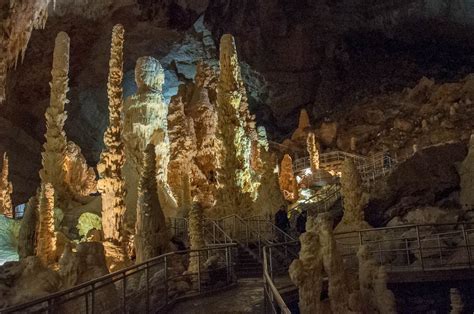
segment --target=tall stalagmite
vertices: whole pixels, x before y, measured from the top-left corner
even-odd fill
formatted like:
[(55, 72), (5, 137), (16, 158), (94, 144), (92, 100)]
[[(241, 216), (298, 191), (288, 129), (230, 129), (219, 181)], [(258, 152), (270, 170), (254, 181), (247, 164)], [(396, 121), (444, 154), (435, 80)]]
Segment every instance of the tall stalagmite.
[(38, 239), (36, 255), (38, 256), (45, 266), (53, 264), (56, 262), (56, 239), (54, 223), (54, 189), (52, 184), (48, 183), (42, 183), (39, 201), (39, 222)]
[(24, 211), (24, 215), (21, 221), (18, 239), (18, 254), (20, 259), (24, 258), (28, 256), (34, 256), (36, 247), (38, 228), (39, 227), (38, 198), (37, 196), (34, 196), (29, 199)]
[(245, 92), (238, 62), (237, 53), (234, 39), (229, 33), (222, 36), (220, 44), (220, 75), (218, 84), (217, 95), (218, 123), (221, 134), (221, 138), (223, 146), (223, 155), (222, 170), (219, 175), (219, 182), (223, 185), (221, 189), (216, 207), (221, 215), (233, 213), (238, 213), (243, 215), (247, 214), (251, 207), (251, 202), (256, 196), (256, 191), (259, 185), (252, 178), (252, 171), (250, 165), (251, 140), (246, 131), (248, 125), (241, 115), (241, 110), (247, 110), (246, 106), (242, 104), (246, 99)]
[(364, 208), (366, 201), (362, 186), (362, 180), (359, 172), (353, 160), (348, 158), (344, 162), (342, 170), (341, 185), (341, 191), (344, 202), (344, 211), (342, 220), (336, 227), (335, 232), (341, 232), (361, 229), (370, 228), (370, 225), (365, 221), (364, 212)]
[(134, 237), (137, 263), (143, 262), (153, 257), (163, 254), (167, 250), (169, 243), (169, 236), (164, 215), (160, 205), (158, 197), (156, 173), (156, 162), (155, 145), (149, 144), (146, 148), (144, 153), (142, 171), (138, 189), (137, 212), (136, 233)]
[(294, 174), (293, 167), (292, 158), (287, 154), (285, 154), (281, 162), (279, 177), (279, 182), (280, 188), (286, 200), (293, 202), (297, 201), (299, 197), (298, 188), (297, 182)]
[(318, 145), (315, 138), (315, 134), (313, 132), (309, 132), (307, 136), (307, 150), (309, 154), (310, 160), (310, 166), (313, 173), (315, 173), (319, 168), (320, 163), (319, 156), (319, 150)]
[(0, 213), (10, 218), (14, 218), (15, 215), (13, 206), (12, 205), (11, 195), (13, 191), (12, 183), (8, 180), (9, 174), (9, 163), (7, 155), (5, 151), (3, 158), (2, 169), (0, 175)]
[(6, 97), (5, 89), (8, 69), (12, 67), (16, 67), (19, 57), (23, 60), (30, 37), (33, 29), (44, 29), (48, 15), (48, 8), (49, 0), (23, 0), (9, 1), (7, 0), (0, 2), (0, 10), (1, 14), (0, 19), (0, 104), (4, 101)]
[(114, 26), (112, 33), (111, 54), (109, 64), (108, 90), (109, 106), (109, 125), (104, 135), (105, 149), (102, 151), (100, 161), (97, 167), (100, 178), (98, 184), (98, 189), (102, 196), (102, 220), (104, 236), (106, 240), (110, 240), (114, 242), (121, 242), (123, 235), (123, 224), (125, 209), (125, 184), (122, 174), (122, 168), (125, 162), (124, 147), (122, 140), (122, 125), (121, 116), (123, 103), (122, 94), (123, 60), (124, 28), (119, 24)]
[(68, 35), (64, 32), (59, 32), (56, 38), (53, 56), (53, 62), (51, 87), (50, 104), (45, 113), (47, 130), (45, 135), (46, 141), (43, 146), (45, 151), (42, 154), (42, 168), (40, 172), (41, 181), (51, 183), (54, 188), (57, 202), (60, 207), (64, 205), (66, 200), (64, 180), (65, 175), (63, 166), (65, 161), (65, 155), (67, 144), (66, 135), (64, 129), (64, 124), (67, 117), (67, 112), (63, 109), (68, 102), (66, 95), (69, 89), (68, 84), (69, 60), (69, 52), (70, 40)]
[[(205, 244), (203, 232), (203, 210), (200, 204), (195, 203), (192, 207), (188, 217), (188, 232), (191, 250), (198, 250), (204, 248)], [(191, 273), (197, 273), (198, 271), (199, 265), (205, 262), (204, 258), (199, 259), (197, 256), (200, 254), (198, 252), (190, 254), (190, 260), (188, 270)]]

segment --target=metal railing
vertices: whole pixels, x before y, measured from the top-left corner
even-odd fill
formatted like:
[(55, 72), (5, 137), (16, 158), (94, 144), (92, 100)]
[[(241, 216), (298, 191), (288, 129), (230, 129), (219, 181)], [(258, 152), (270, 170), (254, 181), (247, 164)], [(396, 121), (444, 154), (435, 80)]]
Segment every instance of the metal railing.
[[(226, 286), (233, 286), (236, 282), (233, 258), (237, 244), (230, 244), (211, 247), (203, 249), (173, 252), (162, 255), (141, 263), (84, 283), (66, 290), (58, 292), (30, 302), (1, 310), (0, 313), (93, 313), (154, 313), (164, 309), (181, 299), (220, 289)], [(197, 258), (199, 267), (194, 273), (183, 272), (177, 265), (181, 264), (184, 257), (192, 254), (192, 258)]]
[[(358, 169), (364, 184), (369, 187), (373, 186), (377, 179), (390, 173), (398, 162), (383, 152), (372, 155), (368, 157), (365, 157), (341, 151), (332, 151), (334, 152), (324, 153), (320, 155), (320, 168), (327, 170), (332, 170), (338, 172), (342, 169), (342, 164), (344, 160), (349, 158), (353, 160)], [(296, 159), (293, 163), (293, 169), (296, 174), (310, 168), (310, 159), (308, 155), (307, 157)]]
[(290, 216), (291, 216), (306, 210), (309, 215), (315, 215), (329, 211), (336, 202), (341, 196), (340, 186), (339, 184), (335, 184), (325, 188), (321, 189), (320, 192), (305, 200), (290, 210)]
[[(423, 272), (436, 271), (431, 274), (443, 271), (466, 269), (474, 269), (474, 224), (466, 223), (453, 223), (451, 224), (421, 224), (369, 229), (335, 234), (336, 245), (344, 260), (345, 267), (354, 271), (358, 271), (358, 262), (357, 253), (361, 245), (365, 245), (374, 260), (388, 272)], [(283, 246), (299, 246), (298, 240), (293, 242), (279, 243), (263, 247), (264, 259), (264, 269), (263, 276), (265, 299), (265, 309), (275, 313), (290, 313), (276, 285), (277, 274), (281, 274), (282, 269), (276, 269), (271, 257), (275, 250), (281, 250)], [(288, 271), (287, 267), (284, 271)]]

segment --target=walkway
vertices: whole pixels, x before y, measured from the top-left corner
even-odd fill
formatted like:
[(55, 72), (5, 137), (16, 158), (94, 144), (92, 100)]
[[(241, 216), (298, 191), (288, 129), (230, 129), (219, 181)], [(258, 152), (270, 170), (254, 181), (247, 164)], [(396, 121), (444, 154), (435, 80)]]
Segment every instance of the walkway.
[(247, 279), (239, 279), (237, 288), (227, 290), (221, 293), (214, 293), (211, 295), (188, 300), (177, 303), (168, 313), (175, 314), (190, 313), (188, 314), (213, 313), (264, 313), (263, 306), (263, 286), (261, 278), (251, 278)]

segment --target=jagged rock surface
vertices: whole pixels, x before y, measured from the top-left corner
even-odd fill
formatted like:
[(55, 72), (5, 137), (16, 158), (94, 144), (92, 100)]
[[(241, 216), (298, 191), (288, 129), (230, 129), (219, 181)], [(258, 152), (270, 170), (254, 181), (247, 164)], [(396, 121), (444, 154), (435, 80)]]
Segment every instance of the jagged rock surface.
[(140, 263), (157, 256), (165, 253), (168, 248), (170, 236), (169, 236), (164, 215), (158, 198), (156, 164), (156, 160), (155, 145), (149, 144), (144, 151), (143, 164), (141, 176), (138, 188), (137, 213), (136, 231), (134, 237), (136, 256), (136, 262)]
[(0, 213), (10, 218), (14, 218), (15, 215), (13, 206), (12, 205), (11, 195), (13, 191), (13, 187), (11, 182), (9, 180), (9, 166), (8, 157), (5, 152), (3, 156), (2, 169), (0, 175)]

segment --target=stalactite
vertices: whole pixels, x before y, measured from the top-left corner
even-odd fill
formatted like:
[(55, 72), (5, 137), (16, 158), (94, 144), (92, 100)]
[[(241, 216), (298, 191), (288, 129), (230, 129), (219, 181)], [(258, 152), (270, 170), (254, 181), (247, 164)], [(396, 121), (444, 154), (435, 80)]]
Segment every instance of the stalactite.
[(340, 232), (370, 228), (370, 225), (365, 221), (364, 212), (364, 208), (366, 201), (362, 185), (362, 180), (359, 172), (353, 160), (348, 158), (344, 162), (342, 170), (341, 185), (341, 192), (343, 197), (344, 211), (341, 222), (336, 227), (335, 232)]
[(36, 247), (38, 230), (39, 226), (39, 215), (38, 210), (39, 202), (37, 196), (34, 196), (29, 199), (24, 211), (24, 215), (21, 221), (20, 226), (18, 244), (18, 254), (20, 259), (24, 258), (28, 256), (34, 256)]
[(155, 145), (149, 144), (145, 150), (143, 160), (142, 172), (138, 188), (137, 213), (136, 232), (134, 239), (135, 243), (136, 257), (136, 262), (139, 263), (164, 253), (167, 249), (169, 244), (169, 236), (164, 215), (159, 202), (158, 196), (156, 174), (156, 162)]
[(46, 267), (56, 262), (56, 239), (54, 223), (54, 189), (52, 184), (48, 183), (42, 183), (39, 201), (39, 220), (38, 241), (36, 254)]
[(319, 156), (319, 150), (318, 146), (319, 146), (316, 142), (315, 135), (313, 132), (309, 132), (307, 138), (307, 150), (309, 154), (310, 160), (310, 166), (313, 173), (320, 169), (319, 168), (320, 163)]
[(100, 178), (98, 184), (98, 189), (102, 196), (102, 219), (104, 236), (106, 240), (110, 240), (114, 242), (121, 242), (123, 235), (123, 222), (125, 210), (125, 184), (122, 174), (122, 168), (125, 162), (124, 147), (122, 140), (122, 128), (121, 115), (123, 102), (122, 95), (123, 57), (124, 30), (122, 25), (119, 24), (114, 26), (112, 33), (111, 55), (109, 65), (108, 89), (109, 107), (109, 125), (104, 135), (105, 149), (102, 151), (100, 161), (97, 167)]
[(279, 177), (279, 182), (280, 188), (286, 200), (293, 202), (297, 201), (299, 196), (297, 182), (293, 170), (292, 158), (287, 154), (285, 154), (281, 162), (280, 172)]
[(0, 8), (2, 15), (0, 18), (0, 104), (4, 101), (6, 97), (5, 87), (9, 68), (16, 66), (19, 58), (23, 61), (31, 34), (34, 29), (44, 28), (48, 15), (48, 8), (49, 0), (16, 0), (14, 1), (3, 1)]
[(2, 170), (0, 176), (0, 213), (10, 218), (15, 218), (15, 214), (14, 209), (12, 205), (11, 195), (13, 191), (12, 183), (8, 180), (9, 174), (9, 163), (7, 153), (6, 155), (6, 151), (3, 156)]
[(42, 182), (47, 182), (52, 184), (55, 190), (56, 197), (59, 206), (64, 205), (65, 199), (65, 192), (64, 179), (65, 175), (63, 166), (65, 162), (65, 155), (67, 143), (66, 135), (64, 131), (64, 124), (67, 117), (67, 112), (63, 109), (68, 102), (66, 95), (69, 89), (68, 84), (69, 60), (69, 47), (70, 43), (69, 36), (63, 32), (59, 32), (56, 38), (53, 56), (53, 62), (51, 88), (50, 104), (46, 111), (46, 125), (47, 129), (45, 135), (46, 141), (43, 146), (44, 150), (42, 154), (42, 164), (43, 168), (39, 171)]

